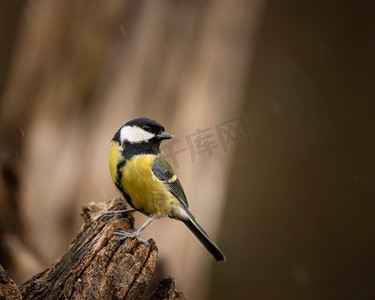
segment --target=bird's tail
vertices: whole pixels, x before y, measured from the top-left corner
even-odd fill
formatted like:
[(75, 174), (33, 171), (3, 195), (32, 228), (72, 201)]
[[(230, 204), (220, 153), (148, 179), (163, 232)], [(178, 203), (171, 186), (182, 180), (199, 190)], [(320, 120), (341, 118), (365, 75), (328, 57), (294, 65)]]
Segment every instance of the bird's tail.
[(197, 222), (192, 214), (186, 209), (187, 216), (188, 216), (187, 220), (182, 220), (185, 224), (195, 236), (207, 250), (213, 256), (216, 261), (224, 261), (226, 260), (225, 256), (218, 246), (215, 243), (208, 235), (204, 230)]

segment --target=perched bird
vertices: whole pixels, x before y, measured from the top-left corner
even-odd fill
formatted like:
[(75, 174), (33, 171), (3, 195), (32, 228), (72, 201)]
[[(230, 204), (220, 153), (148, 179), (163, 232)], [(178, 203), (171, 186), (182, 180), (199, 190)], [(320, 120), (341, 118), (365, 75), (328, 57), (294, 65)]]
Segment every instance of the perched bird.
[(169, 217), (183, 222), (217, 261), (226, 261), (223, 253), (198, 223), (188, 209), (188, 203), (184, 191), (165, 154), (160, 149), (161, 140), (170, 139), (174, 136), (164, 131), (164, 127), (156, 121), (146, 118), (138, 118), (128, 122), (117, 131), (112, 140), (111, 145), (109, 166), (112, 179), (119, 192), (132, 208), (124, 211), (104, 212), (102, 216), (112, 216), (117, 214), (137, 210), (150, 218), (136, 231), (129, 233), (122, 230), (115, 233), (123, 238), (135, 238), (144, 243), (148, 244), (139, 237), (142, 231), (156, 218)]

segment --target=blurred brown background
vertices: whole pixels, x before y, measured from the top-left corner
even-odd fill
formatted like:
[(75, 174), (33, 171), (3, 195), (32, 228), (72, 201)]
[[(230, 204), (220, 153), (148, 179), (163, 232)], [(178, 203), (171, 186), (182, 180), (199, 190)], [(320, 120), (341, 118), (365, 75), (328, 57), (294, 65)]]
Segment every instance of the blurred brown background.
[[(109, 141), (117, 129), (133, 117), (146, 116), (158, 120), (176, 137), (174, 166), (186, 190), (192, 212), (227, 254), (227, 263), (216, 264), (181, 223), (171, 220), (159, 220), (144, 232), (145, 238), (154, 237), (159, 248), (158, 273), (175, 275), (179, 288), (191, 299), (368, 299), (375, 298), (374, 283), (375, 183), (373, 172), (375, 168), (375, 75), (374, 8), (372, 2), (336, 1), (224, 1), (67, 1), (34, 0), (2, 3), (0, 14), (0, 138), (0, 262), (19, 284), (47, 266), (66, 250), (82, 222), (79, 213), (83, 203), (105, 201), (117, 195), (108, 172)], [(189, 138), (196, 147), (198, 133), (214, 146), (206, 152), (189, 148)], [(226, 127), (228, 141), (223, 145), (217, 129)], [(138, 226), (145, 218), (137, 213)]]

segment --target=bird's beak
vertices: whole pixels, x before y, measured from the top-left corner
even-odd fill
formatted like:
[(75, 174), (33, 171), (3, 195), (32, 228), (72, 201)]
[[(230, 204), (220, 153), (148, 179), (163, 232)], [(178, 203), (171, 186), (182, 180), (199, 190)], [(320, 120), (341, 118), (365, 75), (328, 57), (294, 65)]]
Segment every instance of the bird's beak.
[(174, 136), (173, 135), (166, 132), (162, 132), (156, 136), (157, 138), (162, 140), (165, 139), (172, 139)]

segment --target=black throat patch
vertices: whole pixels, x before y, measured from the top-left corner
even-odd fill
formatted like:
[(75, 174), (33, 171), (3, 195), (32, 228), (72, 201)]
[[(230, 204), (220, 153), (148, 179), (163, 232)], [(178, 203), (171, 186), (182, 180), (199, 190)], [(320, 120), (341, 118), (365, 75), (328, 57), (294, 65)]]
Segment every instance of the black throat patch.
[(145, 154), (152, 154), (156, 155), (161, 152), (160, 151), (160, 143), (161, 141), (156, 139), (152, 139), (146, 142), (135, 143), (131, 143), (126, 141), (123, 149), (122, 154), (125, 158), (127, 160), (131, 158), (136, 155)]

